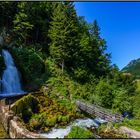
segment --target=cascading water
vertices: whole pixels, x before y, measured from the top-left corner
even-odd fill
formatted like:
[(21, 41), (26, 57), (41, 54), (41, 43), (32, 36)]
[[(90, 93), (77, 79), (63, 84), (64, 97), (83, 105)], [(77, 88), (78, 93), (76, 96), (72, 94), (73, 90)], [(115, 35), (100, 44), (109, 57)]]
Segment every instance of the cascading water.
[(106, 121), (99, 118), (96, 118), (96, 121), (93, 119), (85, 118), (87, 119), (78, 119), (73, 122), (68, 126), (65, 128), (53, 128), (50, 132), (46, 133), (43, 133), (39, 134), (47, 138), (63, 138), (67, 135), (68, 135), (71, 130), (72, 126), (77, 126), (85, 128), (87, 127), (88, 128), (92, 127), (96, 127), (96, 128), (100, 125), (96, 123), (98, 121), (101, 123), (99, 124), (106, 123)]
[(4, 71), (1, 82), (1, 92), (0, 96), (10, 96), (14, 95), (21, 94), (25, 93), (21, 88), (20, 80), (18, 71), (15, 65), (12, 57), (10, 53), (6, 50), (2, 50), (2, 55), (4, 58), (4, 60), (6, 68)]

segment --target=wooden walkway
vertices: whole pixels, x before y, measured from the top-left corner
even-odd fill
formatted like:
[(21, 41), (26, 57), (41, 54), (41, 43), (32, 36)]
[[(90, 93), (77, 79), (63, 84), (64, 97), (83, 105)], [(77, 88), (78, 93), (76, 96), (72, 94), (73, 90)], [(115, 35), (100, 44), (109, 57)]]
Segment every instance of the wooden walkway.
[(94, 117), (98, 117), (109, 122), (119, 122), (123, 120), (123, 116), (122, 118), (121, 114), (115, 114), (111, 112), (110, 112), (104, 108), (101, 107), (96, 105), (87, 103), (77, 100), (76, 103), (77, 107), (81, 110), (85, 112)]

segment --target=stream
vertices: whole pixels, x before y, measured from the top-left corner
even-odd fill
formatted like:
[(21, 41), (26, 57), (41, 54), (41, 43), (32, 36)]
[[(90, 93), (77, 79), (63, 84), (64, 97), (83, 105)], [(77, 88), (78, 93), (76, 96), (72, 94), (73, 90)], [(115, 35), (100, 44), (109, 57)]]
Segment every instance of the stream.
[[(63, 138), (67, 135), (68, 135), (73, 125), (74, 126), (78, 126), (84, 128), (97, 127), (95, 128), (99, 127), (99, 122), (100, 124), (103, 123), (107, 122), (99, 118), (93, 119), (87, 118), (85, 119), (77, 119), (69, 125), (64, 128), (53, 128), (50, 132), (46, 133), (43, 133), (39, 134), (47, 138)], [(98, 124), (97, 122), (98, 120)]]

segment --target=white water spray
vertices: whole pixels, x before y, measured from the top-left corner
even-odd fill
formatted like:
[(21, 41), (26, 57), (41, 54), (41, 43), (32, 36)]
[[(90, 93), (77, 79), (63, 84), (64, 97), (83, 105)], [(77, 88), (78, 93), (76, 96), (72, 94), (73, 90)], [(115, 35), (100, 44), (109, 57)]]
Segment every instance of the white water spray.
[(76, 120), (70, 125), (65, 128), (60, 128), (56, 129), (58, 128), (53, 128), (52, 131), (51, 131), (48, 133), (43, 133), (39, 135), (41, 135), (47, 138), (64, 138), (64, 136), (68, 135), (71, 130), (72, 126), (76, 126), (83, 127), (84, 128), (93, 126), (94, 127), (98, 127), (99, 125), (92, 119), (86, 118), (88, 119), (78, 119)]
[(2, 96), (15, 95), (24, 93), (24, 92), (21, 88), (20, 80), (18, 71), (15, 65), (12, 57), (10, 53), (6, 50), (2, 50), (2, 55), (4, 58), (4, 60), (6, 68), (4, 71), (1, 82), (2, 86), (1, 94)]

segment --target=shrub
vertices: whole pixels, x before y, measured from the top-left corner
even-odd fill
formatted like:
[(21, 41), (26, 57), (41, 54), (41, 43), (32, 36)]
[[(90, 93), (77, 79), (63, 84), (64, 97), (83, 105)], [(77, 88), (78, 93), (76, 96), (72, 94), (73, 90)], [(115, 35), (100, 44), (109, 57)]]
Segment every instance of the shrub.
[(140, 118), (140, 93), (136, 93), (138, 94), (132, 98), (133, 100), (133, 113), (136, 117)]
[(119, 125), (121, 126), (125, 126), (132, 129), (139, 131), (140, 131), (140, 119), (138, 118), (129, 119), (125, 118), (122, 124)]
[(110, 108), (112, 107), (114, 96), (112, 92), (113, 92), (113, 86), (111, 86), (108, 82), (103, 79), (101, 79), (97, 85), (95, 91), (95, 92), (99, 97), (100, 95), (101, 100), (101, 104), (103, 107)]
[(88, 77), (88, 74), (87, 69), (86, 71), (84, 67), (82, 68), (78, 67), (78, 68), (74, 70), (74, 79), (75, 77), (78, 81), (83, 82), (85, 82), (86, 81)]
[(132, 105), (132, 101), (130, 97), (128, 95), (127, 90), (123, 89), (124, 88), (120, 88), (116, 90), (115, 89), (113, 93), (114, 95), (114, 99), (113, 103), (112, 108), (118, 112), (122, 112), (120, 113), (127, 112), (132, 113), (133, 110)]
[(93, 138), (93, 134), (88, 130), (87, 129), (76, 126), (73, 126), (71, 129), (70, 133), (65, 137), (68, 138)]
[(25, 82), (25, 85), (30, 85), (34, 86), (41, 85), (42, 80), (43, 78), (42, 76), (45, 71), (44, 59), (43, 61), (42, 57), (42, 53), (38, 51), (37, 53), (34, 49), (24, 48), (14, 48), (9, 50), (11, 51), (13, 57), (14, 57), (15, 62), (21, 73), (23, 81), (24, 84)]

